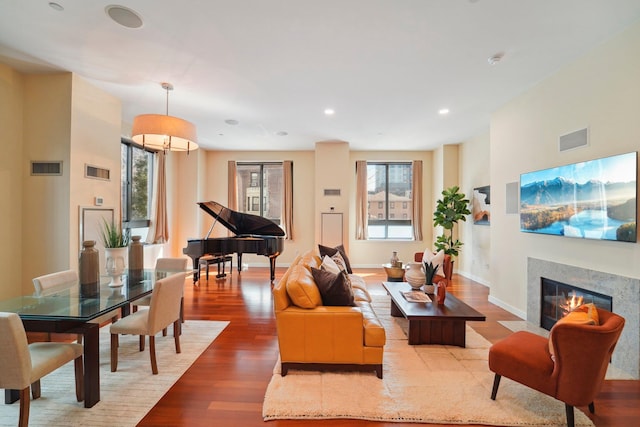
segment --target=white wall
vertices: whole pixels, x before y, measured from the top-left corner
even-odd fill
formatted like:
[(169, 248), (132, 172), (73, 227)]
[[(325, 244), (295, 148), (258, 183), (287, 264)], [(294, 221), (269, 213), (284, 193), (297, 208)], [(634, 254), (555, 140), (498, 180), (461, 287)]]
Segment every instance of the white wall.
[[(485, 285), (490, 285), (492, 280), (490, 256), (490, 241), (491, 231), (494, 226), (491, 219), (491, 225), (474, 225), (472, 216), (469, 215), (466, 222), (459, 222), (459, 238), (464, 243), (459, 260), (457, 272), (465, 276)], [(460, 169), (460, 187), (470, 201), (472, 200), (473, 188), (490, 184), (489, 133), (486, 132), (461, 144), (459, 150), (460, 164), (465, 166)], [(492, 212), (495, 207), (491, 206)]]
[[(490, 144), (492, 208), (491, 231), (491, 300), (516, 313), (523, 315), (526, 311), (526, 278), (527, 256), (636, 278), (640, 277), (640, 244), (566, 238), (555, 236), (528, 234), (519, 231), (519, 216), (505, 214), (505, 184), (519, 180), (521, 173), (638, 150), (640, 146), (640, 22), (626, 31), (593, 50), (498, 110), (491, 117)], [(590, 146), (560, 153), (558, 147), (558, 136), (588, 126), (590, 130)]]

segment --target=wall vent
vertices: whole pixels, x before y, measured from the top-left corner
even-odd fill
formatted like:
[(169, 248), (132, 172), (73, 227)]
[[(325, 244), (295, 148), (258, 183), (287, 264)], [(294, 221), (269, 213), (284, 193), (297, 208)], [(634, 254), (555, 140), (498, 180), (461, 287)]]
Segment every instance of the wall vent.
[(559, 151), (561, 152), (581, 147), (588, 146), (589, 142), (588, 138), (589, 138), (588, 128), (584, 128), (561, 136), (559, 138)]
[(324, 196), (340, 196), (341, 194), (341, 190), (339, 189), (324, 189)]
[(57, 176), (62, 175), (62, 169), (63, 161), (31, 161), (31, 175), (36, 176)]
[(91, 178), (105, 180), (110, 180), (110, 169), (101, 168), (96, 166), (85, 164), (85, 178)]

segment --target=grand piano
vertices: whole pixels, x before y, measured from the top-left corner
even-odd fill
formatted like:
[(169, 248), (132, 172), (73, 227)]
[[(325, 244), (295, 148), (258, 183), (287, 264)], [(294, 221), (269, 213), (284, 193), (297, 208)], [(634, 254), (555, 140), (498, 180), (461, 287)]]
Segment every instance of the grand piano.
[[(198, 280), (199, 270), (199, 258), (205, 255), (220, 256), (236, 253), (238, 271), (242, 271), (242, 253), (252, 253), (267, 256), (270, 262), (270, 277), (272, 282), (275, 277), (275, 259), (283, 251), (284, 243), (284, 231), (272, 221), (260, 216), (233, 211), (214, 201), (197, 202), (201, 208), (215, 219), (204, 239), (190, 239), (183, 253), (193, 259), (193, 277), (194, 283)], [(218, 221), (236, 235), (231, 237), (213, 238), (208, 237)]]

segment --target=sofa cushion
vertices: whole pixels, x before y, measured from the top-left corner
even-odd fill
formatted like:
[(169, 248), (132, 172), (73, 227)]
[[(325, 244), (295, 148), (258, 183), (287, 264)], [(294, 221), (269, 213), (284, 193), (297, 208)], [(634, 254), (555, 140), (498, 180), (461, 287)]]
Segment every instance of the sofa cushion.
[(372, 301), (371, 297), (366, 286), (366, 283), (362, 277), (354, 274), (350, 274), (348, 275), (354, 293), (355, 299), (370, 302)]
[(328, 271), (332, 273), (337, 274), (341, 271), (340, 267), (336, 263), (332, 257), (327, 256), (329, 255), (325, 255), (322, 259), (321, 269)]
[(310, 268), (312, 267), (316, 268), (320, 268), (322, 261), (320, 257), (312, 250), (309, 250), (301, 256), (299, 263), (305, 266), (310, 272)]
[(360, 308), (363, 317), (364, 337), (364, 345), (370, 347), (381, 347), (385, 345), (386, 337), (385, 329), (380, 321), (370, 303), (365, 301), (358, 301), (356, 305)]
[(311, 271), (321, 296), (323, 305), (328, 306), (354, 306), (354, 295), (346, 273), (342, 272), (335, 274), (327, 270), (317, 269), (312, 267)]
[(302, 308), (314, 308), (322, 305), (322, 298), (314, 280), (310, 270), (304, 264), (300, 263), (291, 268), (286, 285), (287, 293), (293, 304)]
[(344, 260), (347, 273), (351, 274), (352, 272), (351, 266), (343, 245), (342, 244), (334, 248), (329, 247), (325, 246), (319, 244), (318, 246), (320, 255), (322, 257), (326, 255), (331, 257), (338, 251)]

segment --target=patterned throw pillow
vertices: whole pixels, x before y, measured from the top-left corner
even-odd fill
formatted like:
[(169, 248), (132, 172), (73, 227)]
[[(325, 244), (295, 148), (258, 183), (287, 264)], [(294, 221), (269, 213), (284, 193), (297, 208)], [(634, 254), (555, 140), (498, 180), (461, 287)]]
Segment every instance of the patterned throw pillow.
[(333, 256), (338, 251), (344, 260), (345, 266), (347, 273), (351, 274), (353, 273), (351, 267), (349, 260), (347, 256), (343, 245), (340, 245), (334, 248), (329, 247), (325, 246), (319, 244), (318, 246), (320, 255), (322, 257), (326, 256), (324, 255)]
[(340, 266), (334, 261), (332, 257), (325, 255), (322, 259), (321, 269), (324, 270), (331, 272), (335, 274), (338, 274), (341, 270)]

